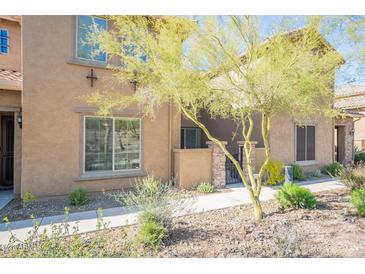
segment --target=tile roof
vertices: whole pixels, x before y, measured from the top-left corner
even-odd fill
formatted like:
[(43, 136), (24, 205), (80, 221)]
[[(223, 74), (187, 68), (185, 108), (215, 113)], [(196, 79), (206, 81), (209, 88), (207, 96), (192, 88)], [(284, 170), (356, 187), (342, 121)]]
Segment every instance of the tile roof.
[(365, 85), (352, 85), (338, 90), (336, 90), (335, 108), (347, 109), (356, 109), (365, 108)]
[(0, 80), (4, 80), (17, 81), (21, 82), (22, 80), (22, 76), (20, 72), (13, 70), (4, 69), (0, 69)]

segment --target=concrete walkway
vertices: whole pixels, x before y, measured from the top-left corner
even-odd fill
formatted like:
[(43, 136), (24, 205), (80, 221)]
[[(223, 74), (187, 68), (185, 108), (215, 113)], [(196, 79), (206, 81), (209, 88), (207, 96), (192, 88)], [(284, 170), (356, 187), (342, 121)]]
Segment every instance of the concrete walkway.
[(9, 202), (13, 200), (14, 197), (13, 190), (1, 190), (0, 193), (0, 210), (6, 206)]
[[(207, 211), (232, 207), (244, 204), (250, 203), (250, 199), (247, 191), (241, 183), (227, 186), (233, 191), (202, 196), (186, 200), (186, 205), (188, 205), (188, 210), (183, 212), (178, 212), (174, 215), (179, 216)], [(107, 223), (108, 228), (118, 227), (131, 224), (135, 224), (137, 221), (138, 212), (124, 207), (118, 207), (103, 210), (103, 221)], [(70, 213), (68, 221), (71, 227), (78, 222), (79, 233), (96, 231), (97, 219), (98, 214), (96, 210), (82, 212)], [(334, 189), (343, 188), (341, 183), (332, 179), (320, 179), (302, 183), (304, 185), (313, 192), (317, 192)], [(27, 233), (32, 227), (35, 220), (24, 220), (11, 223), (12, 232), (17, 237), (22, 240), (27, 237)], [(35, 219), (41, 223), (41, 232), (45, 228), (49, 228), (51, 224), (61, 223), (64, 219), (64, 215), (58, 215)], [(1, 222), (0, 227), (0, 246), (8, 243), (10, 236), (7, 225)], [(273, 199), (277, 190), (273, 187), (263, 187), (260, 197), (261, 201)]]

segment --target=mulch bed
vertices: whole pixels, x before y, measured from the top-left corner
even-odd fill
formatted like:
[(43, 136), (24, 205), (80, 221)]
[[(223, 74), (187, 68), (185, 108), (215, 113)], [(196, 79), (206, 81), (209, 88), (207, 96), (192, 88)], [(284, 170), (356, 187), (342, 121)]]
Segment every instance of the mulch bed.
[[(144, 250), (144, 256), (151, 257), (279, 257), (278, 240), (283, 238), (283, 233), (294, 239), (296, 250), (289, 256), (300, 257), (365, 257), (365, 218), (358, 217), (349, 203), (349, 192), (344, 189), (316, 193), (319, 204), (318, 210), (281, 210), (276, 201), (272, 200), (262, 203), (265, 214), (264, 220), (256, 224), (252, 218), (252, 207), (247, 205), (186, 216), (175, 219), (171, 233), (165, 245), (160, 251)], [(108, 230), (109, 247), (112, 251), (114, 247), (123, 245), (120, 235), (123, 228)], [(126, 229), (128, 235), (133, 239), (138, 226), (131, 226)]]

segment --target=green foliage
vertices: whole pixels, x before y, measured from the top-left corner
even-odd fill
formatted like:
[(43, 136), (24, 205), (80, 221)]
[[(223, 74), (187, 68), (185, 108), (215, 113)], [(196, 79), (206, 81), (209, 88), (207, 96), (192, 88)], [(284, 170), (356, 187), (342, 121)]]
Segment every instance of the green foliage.
[(312, 173), (313, 177), (321, 177), (322, 175), (321, 170), (320, 169), (316, 169), (313, 173), (313, 175)]
[(316, 208), (317, 204), (315, 197), (309, 190), (305, 188), (294, 183), (285, 183), (279, 190), (276, 195), (276, 198), (280, 204), (284, 208), (304, 208), (311, 209)]
[(350, 202), (354, 205), (357, 210), (358, 214), (361, 216), (365, 216), (365, 188), (360, 188), (362, 189), (356, 189), (352, 191), (351, 196)]
[[(97, 42), (102, 50), (110, 56), (117, 56), (122, 66), (113, 66), (118, 82), (136, 81), (138, 89), (131, 95), (110, 91), (97, 91), (82, 98), (86, 103), (98, 107), (100, 115), (109, 115), (113, 108), (123, 109), (137, 103), (143, 107), (143, 114), (153, 117), (161, 106), (167, 103), (173, 103), (183, 115), (201, 128), (209, 140), (221, 145), (221, 141), (213, 136), (205, 124), (200, 122), (199, 115), (203, 111), (213, 118), (218, 117), (235, 121), (241, 128), (245, 140), (251, 141), (254, 124), (253, 113), (261, 114), (262, 137), (266, 151), (266, 161), (270, 158), (268, 135), (273, 115), (284, 112), (299, 121), (306, 119), (311, 114), (333, 116), (338, 113), (333, 107), (333, 69), (339, 65), (342, 60), (339, 54), (327, 46), (320, 34), (320, 16), (308, 17), (307, 25), (300, 30), (288, 32), (286, 21), (269, 26), (271, 37), (262, 42), (262, 28), (260, 18), (255, 16), (227, 16), (222, 25), (220, 17), (206, 16), (197, 24), (188, 18), (169, 16), (109, 16), (108, 20), (113, 21), (113, 31), (94, 31), (88, 39), (90, 44)], [(261, 167), (256, 180), (248, 160), (246, 168), (250, 174), (248, 181), (241, 167), (237, 167), (244, 185), (250, 193), (250, 197), (259, 197), (266, 164)], [(224, 148), (224, 153), (238, 166), (232, 154)], [(141, 56), (147, 56), (146, 62)], [(250, 153), (250, 148), (244, 147)]]
[(365, 152), (364, 150), (360, 150), (356, 148), (355, 149), (354, 160), (355, 164), (360, 164), (365, 163)]
[(361, 164), (357, 166), (344, 169), (342, 171), (340, 174), (341, 182), (346, 186), (352, 190), (356, 189), (365, 188), (365, 164)]
[(197, 191), (201, 193), (213, 193), (215, 190), (215, 186), (210, 183), (203, 182), (199, 184), (196, 188)]
[(341, 175), (341, 171), (342, 172), (344, 168), (343, 165), (337, 162), (332, 162), (334, 163), (328, 164), (329, 165), (325, 166), (325, 170), (329, 175), (333, 177), (337, 177)]
[(298, 165), (294, 164), (293, 166), (292, 164), (293, 170), (293, 179), (296, 180), (305, 180), (306, 178), (304, 174), (304, 171), (302, 167)]
[(89, 194), (87, 190), (82, 188), (77, 188), (77, 189), (70, 193), (69, 196), (69, 200), (70, 204), (74, 206), (78, 206), (85, 205), (89, 200)]
[(283, 171), (284, 167), (284, 164), (279, 160), (274, 160), (270, 159), (267, 165), (266, 169), (268, 173), (268, 178), (267, 183), (271, 185), (274, 185), (282, 183), (285, 179), (285, 175)]
[(155, 249), (159, 249), (163, 243), (164, 239), (166, 238), (168, 233), (168, 229), (164, 225), (159, 218), (159, 216), (155, 216), (155, 214), (149, 211), (145, 211), (140, 215), (139, 219), (139, 223), (138, 240), (144, 244), (144, 245), (149, 246)]
[(38, 197), (34, 195), (29, 192), (25, 192), (22, 198), (22, 201), (24, 205), (31, 203), (37, 200), (38, 198)]
[(157, 248), (161, 245), (168, 234), (171, 225), (174, 212), (178, 211), (182, 212), (189, 204), (179, 197), (170, 184), (163, 183), (152, 176), (148, 176), (144, 178), (136, 180), (135, 189), (126, 193), (119, 193), (115, 195), (117, 201), (132, 208), (136, 207), (142, 210), (138, 220), (139, 226), (139, 240), (146, 245)]

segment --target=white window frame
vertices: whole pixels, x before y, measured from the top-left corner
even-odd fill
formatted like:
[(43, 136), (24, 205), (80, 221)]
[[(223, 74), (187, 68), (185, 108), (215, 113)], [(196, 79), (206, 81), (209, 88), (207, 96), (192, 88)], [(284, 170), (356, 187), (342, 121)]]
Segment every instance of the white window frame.
[[(304, 125), (295, 124), (294, 131), (295, 129), (295, 150), (294, 148), (295, 154), (295, 163), (299, 163), (297, 164), (304, 163), (313, 163), (317, 162), (317, 125), (315, 124), (302, 124)], [(308, 126), (313, 126), (315, 129), (315, 134), (314, 138), (315, 146), (314, 156), (315, 156), (313, 160), (307, 160), (307, 129), (305, 129), (305, 135), (306, 139), (305, 146), (305, 160), (297, 160), (297, 127), (304, 127), (306, 128)]]
[[(85, 115), (83, 118), (83, 161), (82, 165), (83, 165), (82, 169), (83, 173), (82, 174), (108, 173), (112, 172), (113, 173), (128, 173), (138, 171), (142, 171), (142, 119), (140, 118), (128, 117), (107, 117), (99, 116)], [(112, 170), (92, 171), (86, 171), (85, 168), (86, 160), (85, 162), (86, 154), (86, 119), (89, 118), (112, 119), (112, 135), (113, 133), (112, 140)], [(139, 130), (140, 134), (139, 139), (139, 158), (140, 162), (139, 167), (138, 169), (118, 169), (116, 170), (114, 166), (115, 158), (115, 122), (117, 120), (138, 120), (139, 122)]]
[(8, 42), (7, 49), (7, 53), (2, 53), (1, 51), (0, 55), (8, 55), (10, 52), (10, 43), (9, 34), (9, 30), (6, 28), (0, 28), (0, 30), (5, 30), (7, 33), (7, 38)]
[[(75, 18), (76, 26), (75, 49), (75, 57), (76, 59), (85, 61), (90, 62), (98, 63), (103, 64), (107, 64), (108, 60), (108, 55), (109, 54), (105, 53), (106, 56), (105, 61), (95, 60), (96, 59), (91, 59), (80, 57), (78, 55), (79, 50), (78, 43), (78, 32), (79, 28), (78, 23), (78, 17), (81, 15), (76, 15)], [(86, 16), (90, 16), (90, 17), (102, 19), (106, 21), (106, 29), (108, 32), (109, 28), (109, 20), (105, 18), (97, 16), (89, 15), (84, 15)]]
[(199, 140), (201, 133), (200, 128), (196, 127), (182, 127), (182, 128), (184, 131), (184, 136), (183, 134), (184, 141), (184, 145), (186, 148), (186, 130), (195, 130), (196, 134), (196, 136), (195, 140), (198, 147), (202, 146), (201, 145), (200, 142), (200, 138)]

